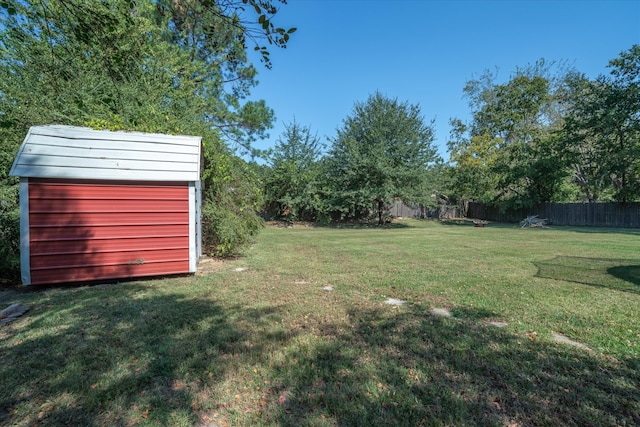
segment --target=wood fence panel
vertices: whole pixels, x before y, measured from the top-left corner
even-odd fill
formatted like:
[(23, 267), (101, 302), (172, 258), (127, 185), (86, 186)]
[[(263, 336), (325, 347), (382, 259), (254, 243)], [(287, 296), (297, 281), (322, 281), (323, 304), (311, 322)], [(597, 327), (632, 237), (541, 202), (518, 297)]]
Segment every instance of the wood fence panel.
[(640, 228), (640, 203), (548, 203), (535, 205), (527, 209), (502, 210), (476, 202), (468, 202), (467, 217), (478, 219), (498, 222), (517, 223), (530, 215), (537, 215), (541, 218), (546, 218), (550, 224), (572, 226), (593, 226), (623, 228)]

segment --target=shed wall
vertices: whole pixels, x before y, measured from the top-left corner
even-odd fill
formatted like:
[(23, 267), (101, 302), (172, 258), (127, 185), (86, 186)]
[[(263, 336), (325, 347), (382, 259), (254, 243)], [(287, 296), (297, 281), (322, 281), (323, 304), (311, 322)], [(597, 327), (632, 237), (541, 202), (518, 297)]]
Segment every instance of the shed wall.
[(190, 185), (185, 182), (144, 182), (81, 180), (63, 180), (30, 178), (28, 182), (28, 232), (29, 250), (27, 266), (30, 284), (43, 284), (184, 273), (190, 272), (190, 231), (195, 225), (190, 220)]

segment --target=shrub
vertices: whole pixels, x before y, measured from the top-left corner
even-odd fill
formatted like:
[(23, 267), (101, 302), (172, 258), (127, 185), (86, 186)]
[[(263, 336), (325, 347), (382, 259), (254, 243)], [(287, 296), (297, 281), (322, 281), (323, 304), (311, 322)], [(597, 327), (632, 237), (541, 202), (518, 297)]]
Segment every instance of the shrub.
[(0, 246), (0, 282), (14, 282), (20, 279), (20, 212), (17, 197), (17, 186), (10, 187), (5, 187), (0, 190), (0, 241), (3, 243)]
[(262, 227), (263, 223), (262, 219), (253, 212), (249, 210), (245, 210), (240, 212), (233, 212), (221, 205), (212, 201), (206, 201), (203, 206), (202, 210), (203, 232), (203, 247), (205, 252), (211, 255), (221, 257), (229, 257), (238, 255), (245, 246), (253, 240), (253, 238)]
[(221, 257), (229, 257), (238, 255), (263, 226), (263, 221), (256, 213), (262, 204), (261, 195), (257, 177), (253, 170), (242, 160), (228, 153), (212, 144), (205, 144), (205, 167), (203, 173), (203, 199), (202, 214), (203, 236), (203, 251), (209, 255)]

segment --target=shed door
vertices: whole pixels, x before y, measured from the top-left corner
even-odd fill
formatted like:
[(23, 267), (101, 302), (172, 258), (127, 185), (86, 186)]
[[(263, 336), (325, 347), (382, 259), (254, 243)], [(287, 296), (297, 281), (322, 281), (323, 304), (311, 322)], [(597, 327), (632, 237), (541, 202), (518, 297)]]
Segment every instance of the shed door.
[(31, 284), (38, 284), (96, 280), (182, 273), (189, 272), (189, 196), (188, 183), (133, 183), (127, 182), (29, 179), (29, 231)]

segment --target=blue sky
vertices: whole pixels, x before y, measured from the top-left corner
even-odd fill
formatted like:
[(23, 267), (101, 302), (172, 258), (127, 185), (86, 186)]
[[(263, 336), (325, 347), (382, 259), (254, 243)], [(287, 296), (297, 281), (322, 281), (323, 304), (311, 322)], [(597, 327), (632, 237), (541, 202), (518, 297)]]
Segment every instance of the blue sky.
[(607, 63), (621, 52), (640, 42), (640, 0), (581, 1), (577, 0), (502, 1), (468, 0), (433, 1), (429, 0), (289, 0), (281, 7), (274, 24), (285, 28), (298, 27), (286, 49), (271, 48), (273, 67), (270, 71), (257, 64), (259, 85), (253, 90), (252, 99), (263, 99), (275, 110), (276, 121), (268, 139), (254, 143), (256, 148), (271, 148), (288, 123), (294, 120), (315, 132), (323, 143), (334, 137), (343, 120), (352, 113), (354, 102), (364, 102), (376, 90), (389, 97), (419, 105), (426, 121), (435, 120), (435, 143), (443, 157), (447, 160), (446, 143), (449, 136), (449, 119), (453, 117), (469, 120), (469, 108), (462, 94), (465, 83), (488, 69), (498, 70), (498, 79), (506, 81), (513, 71), (543, 58), (547, 61), (564, 61), (593, 79), (600, 74), (608, 74)]

